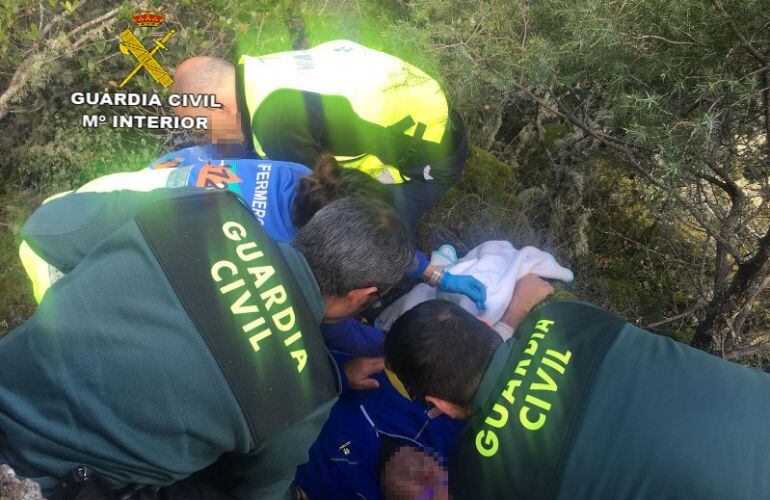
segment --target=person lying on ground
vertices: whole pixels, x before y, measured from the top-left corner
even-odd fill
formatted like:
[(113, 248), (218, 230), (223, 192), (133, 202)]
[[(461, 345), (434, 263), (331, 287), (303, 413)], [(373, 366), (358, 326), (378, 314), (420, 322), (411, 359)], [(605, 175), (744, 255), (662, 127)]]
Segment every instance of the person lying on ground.
[[(429, 451), (442, 460), (450, 455), (465, 425), (463, 421), (452, 419), (428, 408), (424, 404), (410, 401), (408, 394), (396, 376), (391, 371), (380, 371), (385, 367), (382, 358), (362, 358), (353, 362), (366, 367), (360, 373), (373, 373), (365, 385), (372, 389), (368, 391), (344, 391), (332, 411), (318, 438), (311, 448), (309, 462), (298, 468), (295, 483), (312, 498), (381, 498), (379, 476), (380, 450), (386, 447), (381, 444), (391, 438)], [(512, 331), (508, 325), (517, 320), (511, 314), (520, 309), (518, 295), (514, 298), (515, 283), (522, 273), (533, 271), (555, 278), (572, 278), (572, 272), (558, 265), (551, 255), (533, 248), (515, 250), (509, 242), (487, 242), (475, 248), (460, 260), (451, 246), (445, 245), (434, 253), (431, 261), (435, 264), (471, 270), (486, 280), (500, 297), (493, 297), (493, 302), (500, 302), (507, 295), (507, 304), (490, 318), (480, 317), (491, 325), (499, 320), (494, 329), (502, 339), (510, 339)], [(349, 358), (334, 352), (339, 364), (345, 363)], [(474, 304), (462, 304), (476, 314), (488, 311), (476, 311)], [(531, 276), (524, 280), (524, 289), (528, 280)]]
[[(66, 230), (74, 213), (91, 221), (85, 232), (111, 226), (117, 218), (125, 221), (92, 245), (72, 271), (53, 284), (33, 316), (0, 340), (0, 463), (9, 463), (19, 475), (38, 481), (48, 494), (74, 468), (100, 478), (109, 490), (127, 492), (143, 486), (144, 494), (175, 498), (285, 498), (297, 466), (306, 461), (309, 450), (338, 395), (337, 375), (317, 327), (322, 320), (339, 321), (352, 315), (399, 279), (414, 261), (410, 234), (394, 210), (381, 202), (349, 198), (333, 201), (300, 229), (290, 245), (273, 242), (241, 201), (227, 191), (180, 188), (146, 192), (74, 193), (48, 202), (52, 226)], [(226, 464), (227, 477), (203, 474), (212, 464)], [(73, 235), (65, 232), (57, 242), (66, 247)], [(358, 375), (345, 367), (351, 387)], [(122, 206), (98, 198), (116, 196)], [(352, 258), (361, 264), (353, 270), (345, 263)]]
[[(416, 67), (388, 54), (345, 40), (325, 42), (308, 50), (284, 52), (253, 57), (246, 55), (240, 57), (236, 66), (219, 57), (199, 56), (184, 60), (175, 70), (172, 91), (177, 93), (216, 94), (220, 108), (178, 107), (174, 109), (180, 116), (204, 116), (208, 119), (210, 139), (215, 149), (254, 150), (260, 157), (312, 165), (323, 152), (332, 154), (347, 167), (363, 171), (385, 184), (393, 205), (414, 232), (421, 215), (460, 178), (467, 157), (468, 141), (461, 117), (450, 109), (445, 95), (438, 82)], [(211, 147), (192, 153), (209, 155)]]
[(443, 460), (449, 456), (466, 424), (443, 415), (430, 413), (424, 405), (410, 401), (403, 388), (393, 374), (385, 371), (382, 358), (360, 358), (350, 362), (348, 356), (333, 353), (339, 364), (362, 364), (361, 373), (376, 371), (368, 380), (370, 390), (343, 391), (309, 453), (309, 460), (297, 469), (295, 483), (311, 498), (332, 498), (336, 499), (363, 498), (374, 500), (383, 498), (381, 491), (381, 473), (383, 457), (392, 453), (393, 448), (406, 444), (427, 450)]
[(439, 300), (423, 302), (396, 320), (385, 341), (386, 364), (396, 373), (414, 400), (429, 402), (445, 414), (468, 423), (449, 461), (449, 493), (457, 499), (476, 498), (664, 498), (745, 499), (770, 497), (767, 454), (770, 437), (763, 429), (770, 416), (770, 374), (737, 365), (636, 327), (595, 306), (581, 302), (553, 302), (528, 311), (552, 290), (549, 284), (532, 274), (519, 279), (511, 305), (502, 321), (516, 329), (517, 336), (503, 343), (492, 329), (455, 304)]

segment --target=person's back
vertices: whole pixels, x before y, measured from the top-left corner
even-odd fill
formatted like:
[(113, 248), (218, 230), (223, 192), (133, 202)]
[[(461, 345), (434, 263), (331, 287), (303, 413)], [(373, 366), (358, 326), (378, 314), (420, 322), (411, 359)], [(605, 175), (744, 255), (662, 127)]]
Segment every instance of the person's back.
[(72, 468), (83, 464), (105, 479), (110, 489), (134, 484), (177, 488), (195, 483), (199, 475), (180, 481), (210, 463), (227, 459), (227, 493), (239, 498), (284, 496), (336, 397), (337, 378), (318, 328), (319, 321), (343, 321), (377, 297), (376, 293), (393, 285), (412, 263), (414, 252), (406, 228), (395, 213), (382, 202), (345, 198), (325, 206), (298, 232), (290, 247), (272, 242), (244, 204), (228, 192), (180, 188), (140, 192), (74, 193), (50, 201), (27, 221), (40, 232), (30, 246), (45, 259), (70, 262), (69, 273), (51, 286), (35, 315), (0, 341), (0, 360), (11, 375), (0, 380), (0, 461), (8, 461), (22, 475), (39, 479), (47, 490)]
[[(289, 139), (281, 141), (271, 139), (291, 122), (313, 117), (297, 112), (301, 116), (280, 115), (282, 106), (274, 105), (272, 101), (283, 104), (292, 98), (284, 92), (291, 90), (303, 92), (302, 97), (317, 96), (323, 100), (322, 111), (325, 116), (317, 125), (326, 124), (321, 142), (340, 160), (351, 160), (363, 153), (376, 154), (376, 151), (361, 151), (347, 150), (357, 143), (372, 144), (388, 139), (383, 136), (361, 137), (367, 134), (377, 134), (378, 129), (362, 126), (365, 122), (381, 126), (390, 126), (408, 117), (395, 135), (413, 136), (420, 134), (417, 138), (435, 144), (441, 143), (448, 125), (448, 106), (443, 91), (435, 80), (419, 69), (395, 57), (346, 40), (338, 40), (321, 44), (308, 50), (285, 52), (256, 57), (242, 56), (239, 67), (243, 96), (251, 119), (253, 147), (259, 154), (279, 158), (303, 155), (303, 149)], [(337, 115), (348, 114), (349, 125), (337, 124)], [(395, 170), (393, 179), (383, 178), (383, 182), (401, 182)], [(387, 164), (389, 158), (381, 158)]]
[(346, 167), (361, 170), (387, 185), (392, 203), (413, 231), (420, 216), (448, 189), (459, 179), (467, 156), (467, 139), (461, 118), (451, 110), (438, 82), (416, 67), (391, 55), (345, 40), (336, 40), (302, 51), (285, 52), (258, 57), (241, 56), (238, 66), (237, 85), (244, 140), (250, 142), (258, 153), (271, 158), (310, 164), (323, 152), (331, 153)]
[[(10, 463), (20, 475), (37, 480), (48, 490), (71, 469), (84, 463), (98, 472), (112, 489), (132, 484), (166, 485), (183, 479), (216, 461), (222, 453), (232, 452), (253, 463), (247, 482), (252, 491), (264, 496), (283, 495), (291, 479), (267, 474), (278, 455), (288, 462), (301, 463), (306, 450), (296, 444), (312, 442), (336, 397), (336, 378), (318, 330), (323, 311), (321, 297), (303, 258), (289, 246), (278, 247), (268, 238), (246, 208), (227, 193), (180, 189), (153, 193), (155, 200), (97, 245), (47, 293), (34, 316), (0, 341), (0, 430), (0, 462)], [(248, 278), (247, 268), (260, 273), (255, 280), (236, 280), (235, 273)], [(74, 198), (51, 201), (60, 205)], [(92, 197), (91, 193), (69, 196)]]
[[(450, 493), (457, 498), (653, 498), (767, 498), (770, 494), (766, 448), (770, 445), (770, 434), (762, 430), (770, 415), (770, 375), (722, 360), (672, 340), (648, 333), (588, 303), (555, 302), (531, 311), (517, 327), (520, 338), (495, 346), (494, 333), (457, 306), (435, 301), (417, 306), (396, 322), (386, 341), (386, 358), (413, 394), (427, 399), (446, 412), (469, 423), (453, 455), (449, 473)], [(486, 354), (466, 357), (461, 380), (438, 366), (472, 351)], [(444, 361), (428, 346), (438, 332), (447, 340)]]

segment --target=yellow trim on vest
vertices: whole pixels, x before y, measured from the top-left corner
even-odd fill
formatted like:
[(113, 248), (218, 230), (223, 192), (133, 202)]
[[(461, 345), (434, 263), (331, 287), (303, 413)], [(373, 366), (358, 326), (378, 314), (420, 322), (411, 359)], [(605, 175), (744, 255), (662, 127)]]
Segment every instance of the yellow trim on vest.
[(365, 155), (348, 159), (350, 157), (336, 157), (342, 167), (347, 168), (354, 168), (363, 172), (376, 179), (383, 184), (397, 184), (403, 182), (402, 176), (397, 168), (383, 163), (376, 155)]
[[(325, 43), (308, 50), (283, 52), (259, 57), (242, 56), (239, 61), (243, 68), (244, 96), (251, 123), (262, 101), (275, 90), (288, 88), (328, 95), (339, 95), (347, 98), (355, 112), (365, 120), (383, 126), (393, 125), (410, 115), (415, 123), (403, 133), (413, 137), (418, 122), (426, 126), (421, 139), (439, 144), (444, 135), (448, 119), (448, 105), (443, 91), (435, 80), (418, 68), (395, 57), (347, 40), (338, 40)], [(392, 177), (392, 183), (404, 182), (396, 167), (385, 165), (374, 155), (365, 155), (360, 166), (352, 164), (376, 179)], [(266, 154), (252, 130), (254, 150), (262, 157)], [(351, 158), (338, 156), (338, 160), (344, 161)]]
[(159, 170), (147, 169), (131, 172), (124, 172), (106, 175), (93, 180), (85, 184), (76, 190), (76, 192), (88, 192), (99, 193), (126, 190), (141, 192), (146, 192), (167, 187), (167, 179), (175, 169), (163, 169)]
[(59, 271), (37, 255), (25, 241), (22, 241), (19, 250), (20, 259), (25, 270), (31, 281), (36, 302), (39, 304), (46, 292), (61, 275)]

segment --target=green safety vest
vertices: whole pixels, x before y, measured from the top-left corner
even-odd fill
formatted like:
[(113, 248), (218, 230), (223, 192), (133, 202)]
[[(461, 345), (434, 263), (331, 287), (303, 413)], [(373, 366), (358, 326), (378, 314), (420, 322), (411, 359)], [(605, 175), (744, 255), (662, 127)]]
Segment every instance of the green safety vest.
[[(384, 127), (392, 127), (404, 124), (403, 134), (437, 145), (441, 143), (447, 127), (449, 109), (444, 93), (437, 82), (421, 70), (395, 57), (346, 40), (338, 40), (325, 43), (308, 50), (283, 52), (259, 57), (241, 56), (239, 63), (243, 97), (250, 124), (258, 112), (261, 104), (269, 95), (280, 89), (290, 89), (330, 96), (340, 96), (347, 100), (355, 113), (365, 121)], [(402, 183), (404, 179), (397, 166), (384, 164), (382, 160), (373, 154), (364, 154), (356, 157), (334, 155), (344, 166), (361, 170), (384, 183)], [(265, 152), (255, 132), (251, 131), (253, 146), (258, 155), (265, 156)]]
[[(93, 246), (75, 268), (52, 287), (33, 316), (1, 341), (4, 367), (14, 367), (8, 360), (21, 360), (3, 379), (9, 390), (1, 391), (0, 427), (10, 430), (0, 452), (19, 450), (12, 458), (31, 475), (47, 481), (84, 462), (117, 488), (128, 482), (161, 485), (180, 480), (214, 462), (223, 452), (248, 453), (259, 450), (267, 441), (294, 426), (286, 435), (289, 441), (264, 450), (265, 457), (281, 458), (283, 446), (310, 445), (321, 424), (308, 419), (336, 399), (338, 378), (319, 330), (321, 303), (316, 291), (302, 290), (312, 284), (312, 274), (299, 254), (272, 241), (249, 210), (230, 192), (199, 190), (191, 187), (144, 192), (76, 193), (49, 203), (63, 214), (79, 211), (92, 216), (94, 230), (104, 226), (109, 232)], [(41, 242), (29, 239), (29, 246), (46, 258), (57, 238)], [(77, 401), (77, 408), (35, 403), (49, 400), (52, 393), (62, 401)], [(270, 465), (259, 462), (258, 473), (270, 478)], [(76, 242), (63, 241), (64, 248), (77, 247)]]
[(318, 324), (314, 320), (299, 284), (277, 245), (267, 234), (248, 209), (232, 193), (217, 190), (200, 192), (183, 197), (167, 198), (147, 207), (135, 217), (136, 223), (186, 311), (211, 350), (241, 407), (257, 445), (312, 413), (316, 409), (337, 396), (337, 384)]
[(554, 498), (559, 489), (560, 472), (579, 422), (581, 409), (600, 364), (625, 322), (603, 310), (577, 302), (560, 302), (547, 305), (529, 314), (518, 328), (523, 336), (513, 346), (491, 397), (471, 418), (450, 460), (450, 492), (454, 498), (492, 499), (497, 498), (540, 499)]

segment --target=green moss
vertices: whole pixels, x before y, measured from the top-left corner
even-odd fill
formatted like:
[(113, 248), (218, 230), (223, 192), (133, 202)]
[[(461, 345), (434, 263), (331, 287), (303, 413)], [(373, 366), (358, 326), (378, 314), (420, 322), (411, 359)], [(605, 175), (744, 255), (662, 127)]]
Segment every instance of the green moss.
[(36, 305), (33, 297), (31, 285), (21, 265), (18, 255), (18, 250), (20, 242), (19, 231), (25, 220), (41, 200), (41, 196), (30, 191), (24, 191), (0, 196), (0, 284), (0, 337), (17, 326), (34, 311)]

